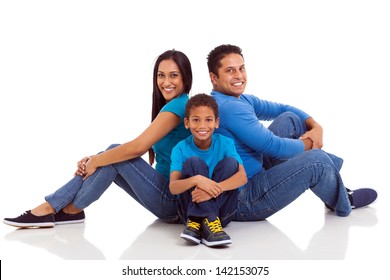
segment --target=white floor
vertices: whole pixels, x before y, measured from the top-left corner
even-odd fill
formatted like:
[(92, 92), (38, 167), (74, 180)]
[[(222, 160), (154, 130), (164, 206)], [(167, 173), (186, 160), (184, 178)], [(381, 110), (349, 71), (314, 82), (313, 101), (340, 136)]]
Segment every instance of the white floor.
[[(107, 214), (87, 210), (87, 220), (84, 224), (64, 225), (48, 229), (16, 229), (2, 224), (1, 231), (4, 235), (1, 241), (1, 251), (6, 253), (4, 259), (32, 258), (37, 254), (43, 259), (91, 260), (164, 259), (172, 260), (183, 259), (239, 260), (246, 259), (271, 260), (305, 260), (309, 259), (332, 260), (359, 260), (363, 258), (372, 259), (379, 258), (378, 252), (390, 244), (388, 240), (389, 230), (384, 227), (388, 217), (383, 210), (381, 217), (380, 201), (368, 208), (356, 210), (348, 218), (340, 218), (308, 200), (317, 200), (308, 193), (278, 215), (261, 222), (233, 222), (226, 229), (233, 241), (232, 245), (223, 249), (213, 249), (203, 245), (195, 246), (189, 245), (178, 236), (183, 229), (183, 225), (170, 225), (155, 219), (141, 209), (139, 214), (146, 217), (135, 220), (130, 217), (126, 220), (126, 212), (112, 218)], [(19, 254), (23, 250), (23, 257)]]
[[(243, 223), (234, 221), (225, 229), (234, 242), (227, 248), (209, 248), (204, 245), (195, 246), (189, 245), (179, 237), (184, 226), (166, 224), (156, 219), (124, 195), (120, 189), (112, 188), (100, 202), (102, 206), (109, 201), (117, 201), (116, 209), (107, 213), (102, 207), (92, 206), (86, 210), (87, 220), (82, 224), (56, 226), (49, 229), (18, 229), (0, 224), (0, 256), (5, 268), (11, 269), (22, 265), (34, 268), (40, 262), (49, 263), (53, 267), (62, 267), (60, 260), (92, 260), (88, 262), (71, 263), (78, 267), (98, 267), (111, 273), (120, 271), (125, 265), (139, 263), (154, 268), (159, 261), (168, 260), (167, 265), (187, 265), (185, 261), (202, 260), (207, 262), (191, 262), (191, 267), (206, 267), (211, 264), (248, 265), (270, 264), (275, 273), (285, 273), (284, 269), (298, 270), (301, 277), (307, 276), (326, 266), (329, 270), (322, 275), (326, 279), (333, 268), (341, 266), (344, 274), (361, 276), (363, 272), (356, 273), (360, 266), (364, 266), (364, 273), (370, 272), (369, 276), (378, 275), (385, 271), (383, 254), (390, 250), (389, 209), (387, 201), (388, 191), (381, 188), (379, 199), (370, 207), (354, 210), (350, 216), (345, 218), (338, 217), (324, 208), (322, 204), (311, 192), (307, 192), (284, 210), (265, 221)], [(314, 264), (310, 262), (310, 271), (307, 267), (309, 260), (321, 260)], [(95, 262), (99, 260), (108, 260), (104, 263)], [(138, 213), (137, 218), (129, 213)], [(289, 260), (299, 260), (292, 264)], [(344, 261), (341, 264), (332, 260)]]

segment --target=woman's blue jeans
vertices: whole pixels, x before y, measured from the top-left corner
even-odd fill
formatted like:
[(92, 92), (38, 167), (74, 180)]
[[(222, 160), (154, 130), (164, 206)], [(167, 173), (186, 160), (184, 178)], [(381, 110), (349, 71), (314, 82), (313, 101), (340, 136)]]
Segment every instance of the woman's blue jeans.
[[(247, 184), (240, 189), (239, 196), (238, 209), (235, 220), (242, 221), (246, 221), (263, 220), (282, 209), (297, 198), (309, 188), (316, 195), (326, 204), (332, 208), (338, 216), (348, 216), (351, 211), (351, 206), (346, 189), (343, 183), (339, 172), (343, 163), (342, 159), (318, 149), (314, 149), (302, 153), (286, 161), (278, 161), (267, 158), (264, 158), (264, 169), (249, 179)], [(282, 137), (299, 138), (306, 130), (304, 123), (300, 120), (298, 116), (290, 112), (283, 114), (272, 122), (269, 128), (275, 134)]]
[[(207, 218), (212, 221), (219, 217), (222, 225), (224, 227), (233, 220), (237, 210), (238, 194), (237, 189), (224, 192), (217, 197), (200, 203), (196, 203), (192, 202), (192, 197), (191, 193), (195, 189), (193, 188), (179, 195), (179, 207), (178, 211), (183, 223), (186, 223), (188, 217), (192, 217)], [(211, 179), (216, 182), (220, 182), (225, 180), (237, 173), (239, 166), (237, 160), (231, 157), (227, 157), (218, 162), (218, 163), (214, 169)], [(193, 156), (185, 161), (182, 168), (182, 178), (185, 179), (196, 175), (200, 175), (209, 178), (209, 167), (201, 158)]]
[[(72, 202), (75, 208), (84, 209), (99, 198), (107, 189), (114, 182), (148, 210), (159, 218), (171, 222), (179, 222), (177, 210), (177, 198), (170, 193), (169, 188), (169, 180), (164, 176), (158, 172), (140, 157), (134, 159), (102, 167), (98, 168), (90, 177), (83, 181), (83, 177), (79, 176), (75, 176), (67, 183), (52, 194), (45, 197), (46, 200), (57, 212)], [(110, 149), (118, 145), (114, 144), (107, 149)]]

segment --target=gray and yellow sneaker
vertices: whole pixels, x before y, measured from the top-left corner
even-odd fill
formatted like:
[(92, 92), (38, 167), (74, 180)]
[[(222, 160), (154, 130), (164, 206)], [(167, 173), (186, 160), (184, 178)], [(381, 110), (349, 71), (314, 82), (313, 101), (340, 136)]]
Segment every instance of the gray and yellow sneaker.
[(186, 227), (181, 234), (180, 237), (192, 243), (197, 245), (200, 244), (201, 240), (201, 224), (190, 219), (189, 220), (188, 218)]
[(210, 247), (223, 246), (228, 245), (232, 243), (230, 236), (222, 230), (222, 226), (219, 218), (217, 217), (212, 221), (211, 221), (207, 218), (203, 219), (202, 224), (202, 243)]

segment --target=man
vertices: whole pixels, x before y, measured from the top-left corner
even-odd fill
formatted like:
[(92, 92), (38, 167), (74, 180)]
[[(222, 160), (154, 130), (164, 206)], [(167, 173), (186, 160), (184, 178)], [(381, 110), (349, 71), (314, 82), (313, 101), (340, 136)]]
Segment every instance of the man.
[[(353, 208), (359, 208), (369, 205), (378, 197), (375, 190), (366, 188), (353, 191), (346, 188), (343, 183), (339, 172), (344, 160), (322, 150), (322, 128), (314, 119), (304, 112), (292, 106), (262, 100), (252, 95), (244, 94), (247, 81), (244, 58), (239, 47), (231, 45), (221, 45), (212, 50), (208, 56), (208, 66), (213, 89), (211, 93), (218, 103), (220, 115), (220, 127), (216, 132), (232, 138), (235, 143), (238, 152), (243, 161), (248, 178), (248, 183), (240, 189), (237, 215), (235, 220), (263, 220), (285, 207), (309, 188), (331, 209), (339, 216), (348, 216)], [(273, 120), (272, 124), (267, 128), (258, 120)]]

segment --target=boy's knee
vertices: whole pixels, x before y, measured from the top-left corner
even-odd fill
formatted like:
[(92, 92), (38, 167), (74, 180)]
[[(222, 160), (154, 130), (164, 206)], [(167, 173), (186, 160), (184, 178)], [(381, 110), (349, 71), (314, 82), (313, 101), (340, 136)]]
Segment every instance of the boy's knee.
[(194, 156), (190, 157), (183, 163), (183, 169), (185, 168), (189, 168), (193, 166), (199, 167), (200, 166), (206, 166), (207, 168), (207, 165), (201, 158)]
[(219, 176), (225, 177), (229, 175), (231, 176), (238, 171), (239, 165), (238, 161), (235, 158), (231, 157), (227, 157), (220, 161), (219, 161), (215, 168), (214, 167), (213, 177), (221, 177)]
[(186, 178), (186, 177), (190, 177), (195, 175), (199, 175), (208, 176), (208, 167), (205, 161), (198, 157), (190, 157), (183, 163), (182, 168), (182, 176)]
[(231, 166), (237, 167), (238, 169), (238, 162), (235, 158), (231, 157), (227, 157), (225, 158), (218, 163), (218, 165)]

